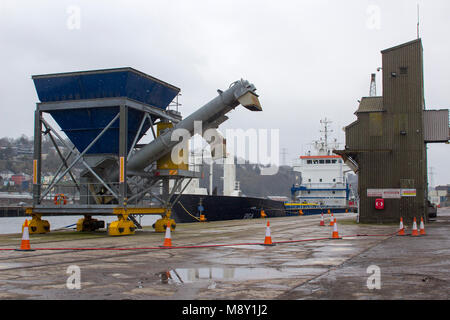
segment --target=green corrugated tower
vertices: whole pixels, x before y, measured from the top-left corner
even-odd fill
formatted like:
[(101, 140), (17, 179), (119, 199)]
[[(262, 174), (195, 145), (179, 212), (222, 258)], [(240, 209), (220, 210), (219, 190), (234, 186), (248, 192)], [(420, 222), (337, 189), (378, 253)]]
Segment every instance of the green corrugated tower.
[[(449, 137), (448, 118), (448, 110), (425, 110), (423, 64), (423, 51), (421, 38), (383, 51), (382, 50), (383, 96), (362, 97), (358, 110), (355, 113), (357, 120), (346, 127), (346, 143), (345, 150), (335, 150), (335, 153), (342, 155), (358, 174), (359, 206), (360, 222), (379, 223), (398, 222), (401, 216), (408, 224), (415, 217), (428, 219), (427, 210), (427, 162), (426, 143), (437, 142), (448, 142)], [(383, 208), (376, 208), (376, 201), (385, 203)]]

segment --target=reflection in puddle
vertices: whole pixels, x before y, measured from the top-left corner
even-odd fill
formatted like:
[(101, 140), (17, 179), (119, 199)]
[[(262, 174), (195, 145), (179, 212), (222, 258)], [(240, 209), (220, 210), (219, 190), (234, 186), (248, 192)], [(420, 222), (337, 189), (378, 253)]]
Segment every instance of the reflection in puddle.
[(286, 278), (301, 275), (309, 275), (324, 272), (319, 268), (255, 268), (240, 268), (203, 267), (205, 268), (179, 268), (159, 273), (158, 274), (162, 283), (175, 283), (179, 284), (184, 283), (189, 283), (199, 281), (219, 280), (224, 281), (255, 280), (282, 278)]
[(183, 279), (181, 278), (176, 270), (168, 270), (170, 271), (166, 271), (157, 273), (158, 277), (159, 276), (161, 283), (165, 284), (180, 283), (184, 283)]

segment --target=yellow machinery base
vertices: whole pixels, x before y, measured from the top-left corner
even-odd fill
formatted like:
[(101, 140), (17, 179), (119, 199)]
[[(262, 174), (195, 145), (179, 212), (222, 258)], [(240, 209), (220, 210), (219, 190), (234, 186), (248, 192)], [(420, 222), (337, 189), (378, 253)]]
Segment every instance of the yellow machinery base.
[(108, 235), (112, 236), (116, 236), (127, 235), (135, 234), (135, 230), (136, 228), (133, 222), (127, 219), (129, 215), (118, 215), (119, 220), (115, 221), (112, 222), (109, 226), (108, 231)]
[(158, 219), (153, 225), (154, 230), (155, 228), (155, 232), (165, 232), (169, 221), (170, 221), (170, 225), (171, 231), (174, 231), (176, 227), (176, 223), (174, 219), (170, 219), (170, 218), (165, 217), (160, 219)]
[(100, 221), (96, 219), (94, 219), (90, 216), (85, 216), (85, 217), (78, 220), (76, 226), (76, 230), (79, 231), (94, 231), (96, 230), (104, 227), (104, 221)]
[[(41, 220), (41, 216), (33, 214), (32, 219), (29, 223), (29, 234), (42, 234), (50, 232), (50, 225), (48, 221), (46, 220)], [(23, 232), (23, 226), (22, 228), (22, 234)]]

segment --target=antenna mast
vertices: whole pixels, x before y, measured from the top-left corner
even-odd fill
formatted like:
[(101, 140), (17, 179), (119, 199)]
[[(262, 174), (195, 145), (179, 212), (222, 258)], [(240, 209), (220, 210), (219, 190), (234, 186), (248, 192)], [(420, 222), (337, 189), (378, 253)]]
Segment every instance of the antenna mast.
[(417, 4), (417, 38), (418, 40), (420, 36), (419, 35), (420, 18), (420, 11), (419, 4)]
[(329, 120), (328, 121), (326, 117), (324, 120), (320, 120), (320, 123), (323, 124), (324, 128), (324, 130), (319, 131), (322, 133), (324, 133), (324, 137), (323, 148), (326, 153), (328, 153), (328, 134), (329, 132), (333, 132), (333, 130), (329, 130), (328, 125), (329, 124), (333, 122)]

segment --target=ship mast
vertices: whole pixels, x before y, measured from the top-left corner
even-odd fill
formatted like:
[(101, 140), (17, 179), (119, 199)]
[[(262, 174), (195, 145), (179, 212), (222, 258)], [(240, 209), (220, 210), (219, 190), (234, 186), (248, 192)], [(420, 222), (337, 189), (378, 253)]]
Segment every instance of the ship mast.
[(323, 142), (321, 138), (321, 142), (316, 142), (316, 145), (319, 145), (319, 152), (322, 151), (326, 153), (327, 154), (329, 154), (328, 138), (328, 134), (334, 131), (329, 129), (329, 124), (333, 122), (331, 121), (326, 118), (322, 120), (320, 120), (320, 122), (323, 126), (323, 130), (320, 130), (321, 133), (323, 133), (324, 138)]

